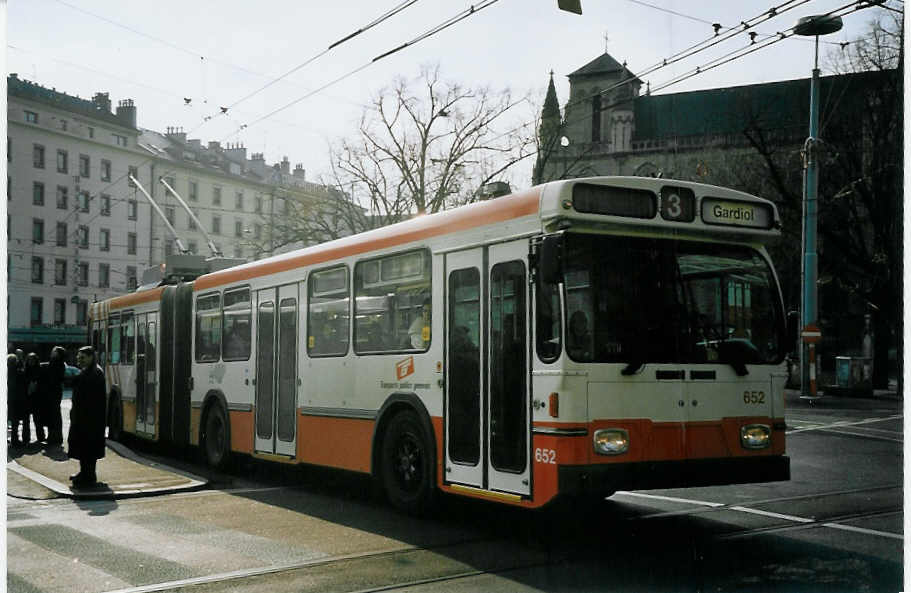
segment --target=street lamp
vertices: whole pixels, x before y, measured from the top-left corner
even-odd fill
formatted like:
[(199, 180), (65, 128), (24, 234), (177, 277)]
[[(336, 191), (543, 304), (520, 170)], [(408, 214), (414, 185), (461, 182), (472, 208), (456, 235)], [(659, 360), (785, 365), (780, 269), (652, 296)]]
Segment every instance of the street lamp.
[(819, 107), (819, 72), (818, 64), (819, 36), (836, 32), (842, 28), (842, 18), (832, 15), (814, 15), (800, 18), (794, 28), (795, 35), (815, 37), (815, 55), (811, 81), (809, 134), (804, 147), (803, 229), (802, 289), (801, 372), (801, 397), (812, 398), (817, 397), (816, 380), (816, 359), (815, 344), (822, 337), (818, 327), (817, 300), (817, 214), (818, 160), (817, 156)]

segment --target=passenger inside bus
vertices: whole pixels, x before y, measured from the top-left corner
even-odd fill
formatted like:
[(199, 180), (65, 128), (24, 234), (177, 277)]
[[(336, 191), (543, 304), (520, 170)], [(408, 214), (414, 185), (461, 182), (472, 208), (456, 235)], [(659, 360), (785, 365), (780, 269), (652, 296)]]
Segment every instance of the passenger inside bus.
[(592, 358), (592, 337), (590, 333), (588, 319), (585, 313), (581, 310), (577, 310), (570, 316), (569, 331), (567, 338), (567, 352), (573, 360), (582, 361), (590, 361)]
[(421, 311), (412, 321), (408, 329), (410, 347), (416, 349), (425, 349), (426, 344), (429, 340), (430, 314), (430, 308), (431, 306), (429, 298), (425, 298), (422, 305)]

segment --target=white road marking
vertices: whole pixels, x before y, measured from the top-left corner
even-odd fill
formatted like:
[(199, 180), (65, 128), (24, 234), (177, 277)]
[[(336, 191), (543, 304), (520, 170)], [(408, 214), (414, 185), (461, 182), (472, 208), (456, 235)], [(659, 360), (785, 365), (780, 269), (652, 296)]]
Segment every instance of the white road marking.
[(728, 507), (723, 503), (695, 500), (657, 495), (651, 495), (638, 492), (619, 491), (615, 493), (627, 496), (674, 502), (714, 508), (727, 507), (723, 510), (729, 510), (780, 519), (801, 524), (816, 524), (820, 526), (870, 535), (903, 540), (904, 535), (829, 522), (818, 522), (813, 519), (771, 512), (753, 508), (740, 506), (732, 506)]
[[(855, 426), (886, 421), (894, 420), (903, 418), (903, 414), (899, 414), (880, 418), (872, 418), (856, 421), (842, 421), (825, 424), (816, 424), (803, 428), (794, 429), (786, 432), (786, 434), (790, 434), (814, 430), (829, 429), (850, 426)], [(811, 423), (813, 421), (802, 420), (801, 422)]]

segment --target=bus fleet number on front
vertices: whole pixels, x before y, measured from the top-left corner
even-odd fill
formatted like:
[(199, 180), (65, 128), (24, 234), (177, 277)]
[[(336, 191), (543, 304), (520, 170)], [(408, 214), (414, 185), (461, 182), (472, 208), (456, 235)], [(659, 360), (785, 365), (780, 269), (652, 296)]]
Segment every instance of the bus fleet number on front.
[(551, 449), (541, 448), (535, 448), (535, 461), (539, 463), (556, 464), (556, 451)]
[(749, 404), (760, 404), (764, 403), (765, 395), (763, 391), (744, 391), (743, 395), (743, 399), (744, 403)]

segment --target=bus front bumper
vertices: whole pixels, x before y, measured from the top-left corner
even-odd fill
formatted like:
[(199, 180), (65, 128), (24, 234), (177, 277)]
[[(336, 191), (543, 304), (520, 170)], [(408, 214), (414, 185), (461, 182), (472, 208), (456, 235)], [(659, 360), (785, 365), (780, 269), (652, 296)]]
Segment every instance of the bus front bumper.
[(790, 459), (786, 456), (751, 457), (619, 463), (577, 466), (560, 466), (558, 475), (560, 494), (603, 494), (608, 495), (618, 490), (638, 490), (676, 488), (779, 481), (790, 480)]

